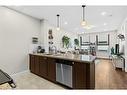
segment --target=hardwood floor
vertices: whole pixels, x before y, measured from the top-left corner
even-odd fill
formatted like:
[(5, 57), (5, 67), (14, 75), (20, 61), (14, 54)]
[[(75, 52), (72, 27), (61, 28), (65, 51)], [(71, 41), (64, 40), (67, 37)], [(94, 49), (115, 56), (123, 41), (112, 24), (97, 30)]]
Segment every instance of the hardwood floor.
[(123, 72), (121, 69), (117, 69), (115, 70), (110, 60), (100, 60), (100, 63), (99, 61), (97, 65), (96, 63), (95, 72), (96, 70), (95, 74), (96, 72), (95, 81), (96, 81), (95, 84), (95, 89), (127, 89), (127, 73)]

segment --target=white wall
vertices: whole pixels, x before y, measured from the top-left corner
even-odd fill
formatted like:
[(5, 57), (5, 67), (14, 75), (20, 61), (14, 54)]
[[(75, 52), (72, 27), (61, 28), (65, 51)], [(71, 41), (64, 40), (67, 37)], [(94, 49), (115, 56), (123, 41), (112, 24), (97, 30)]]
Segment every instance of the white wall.
[(54, 44), (57, 48), (58, 49), (62, 48), (62, 37), (65, 35), (69, 37), (70, 37), (72, 45), (72, 48), (74, 48), (73, 44), (74, 46), (73, 42), (74, 44), (74, 39), (78, 37), (78, 35), (67, 31), (62, 30), (58, 31), (57, 32), (56, 27), (52, 26), (47, 22), (49, 21), (43, 20), (41, 22), (41, 42), (44, 46), (46, 50), (47, 53), (48, 51), (48, 33), (49, 29), (52, 29), (53, 35), (53, 40)]
[(9, 9), (5, 7), (0, 7), (0, 41), (0, 69), (1, 69), (5, 71), (9, 74), (12, 74), (20, 72), (28, 69), (28, 61), (29, 47), (31, 44), (31, 38), (34, 36), (38, 37), (38, 35), (40, 31), (40, 21), (28, 16), (22, 14), (15, 11)]
[[(117, 35), (121, 34), (125, 36), (126, 30), (126, 19), (125, 19), (122, 24), (119, 28), (117, 34)], [(125, 49), (124, 51), (125, 45), (125, 40), (123, 41), (119, 39), (117, 39), (117, 43), (119, 43), (120, 47), (120, 51), (121, 53), (121, 49), (124, 53), (125, 55)]]
[(127, 73), (127, 48), (126, 50), (127, 44), (127, 18), (125, 21), (125, 25), (124, 23), (125, 27), (125, 70)]
[(123, 34), (125, 37), (125, 41), (118, 40), (116, 41), (120, 44), (120, 48), (123, 48), (124, 50), (125, 64), (125, 72), (127, 72), (127, 48), (126, 50), (127, 44), (127, 18), (126, 18), (121, 25), (118, 30), (118, 34)]

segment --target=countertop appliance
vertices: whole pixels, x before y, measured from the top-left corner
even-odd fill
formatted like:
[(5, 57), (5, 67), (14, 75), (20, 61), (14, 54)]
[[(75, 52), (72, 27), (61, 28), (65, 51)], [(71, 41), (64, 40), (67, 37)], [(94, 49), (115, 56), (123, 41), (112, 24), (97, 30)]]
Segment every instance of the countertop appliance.
[(56, 80), (57, 82), (72, 88), (73, 87), (72, 82), (72, 68), (73, 62), (64, 60), (57, 60), (56, 63)]
[(37, 51), (37, 53), (44, 53), (45, 52), (45, 48), (44, 50), (41, 46), (38, 46)]

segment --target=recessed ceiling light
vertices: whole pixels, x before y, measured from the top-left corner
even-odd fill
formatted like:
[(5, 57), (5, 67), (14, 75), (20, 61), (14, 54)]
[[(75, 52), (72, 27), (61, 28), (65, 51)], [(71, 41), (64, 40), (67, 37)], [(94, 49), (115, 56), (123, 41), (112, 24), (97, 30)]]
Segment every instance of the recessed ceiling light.
[(104, 16), (108, 13), (106, 12), (101, 12), (101, 15)]
[(107, 29), (104, 29), (104, 31), (107, 31)]
[(66, 25), (69, 23), (66, 21), (63, 23)]
[(105, 26), (108, 24), (106, 23), (102, 24)]

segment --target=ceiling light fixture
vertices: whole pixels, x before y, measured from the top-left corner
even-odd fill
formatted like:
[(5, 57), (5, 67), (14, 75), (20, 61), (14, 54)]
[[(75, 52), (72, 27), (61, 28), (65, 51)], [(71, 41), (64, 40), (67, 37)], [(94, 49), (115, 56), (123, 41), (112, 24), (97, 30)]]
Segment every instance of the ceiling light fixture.
[(102, 24), (105, 26), (108, 24), (106, 23)]
[(60, 18), (59, 19), (60, 15), (59, 14), (55, 15), (57, 16), (57, 26), (56, 30), (59, 31), (60, 29), (60, 20), (59, 22)]
[(66, 25), (69, 23), (66, 21), (63, 23)]
[(86, 24), (85, 17), (85, 9), (86, 5), (82, 5), (82, 20), (81, 24), (82, 26), (86, 26), (87, 22)]
[(104, 16), (108, 13), (106, 12), (102, 12), (101, 15)]

